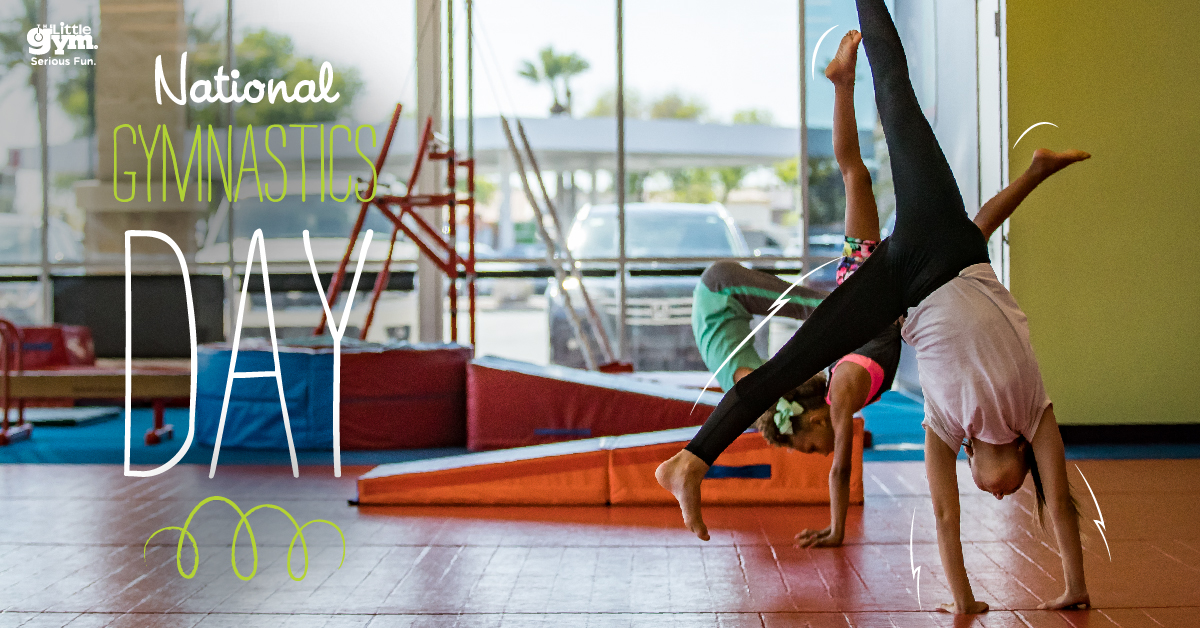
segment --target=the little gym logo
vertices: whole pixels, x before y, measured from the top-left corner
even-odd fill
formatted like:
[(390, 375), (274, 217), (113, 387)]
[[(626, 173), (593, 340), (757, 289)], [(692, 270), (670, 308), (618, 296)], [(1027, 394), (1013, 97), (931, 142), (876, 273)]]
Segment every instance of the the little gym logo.
[(58, 24), (38, 25), (27, 32), (28, 52), (35, 57), (31, 61), (31, 65), (94, 65), (94, 59), (86, 56), (73, 56), (71, 60), (50, 58), (46, 59), (37, 57), (52, 53), (57, 56), (65, 55), (67, 50), (94, 50), (99, 47), (94, 43), (92, 29), (89, 25), (69, 24), (59, 22)]

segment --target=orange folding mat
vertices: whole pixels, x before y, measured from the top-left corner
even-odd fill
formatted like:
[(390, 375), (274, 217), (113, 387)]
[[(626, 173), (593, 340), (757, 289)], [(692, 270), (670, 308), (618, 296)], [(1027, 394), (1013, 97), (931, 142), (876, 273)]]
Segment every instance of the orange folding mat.
[[(741, 435), (715, 462), (702, 485), (702, 503), (712, 505), (738, 505), (771, 504), (788, 505), (829, 503), (828, 475), (832, 465), (832, 455), (805, 454), (791, 449), (772, 446), (756, 432), (748, 432)], [(679, 451), (690, 438), (680, 441), (637, 444), (638, 437), (648, 440), (661, 432), (624, 437), (626, 446), (611, 449), (609, 471), (609, 504), (675, 504), (674, 498), (657, 484), (653, 472), (659, 464)], [(863, 503), (862, 466), (863, 420), (855, 418), (850, 491), (850, 503)]]
[[(581, 440), (383, 465), (358, 478), (359, 503), (363, 505), (554, 505), (673, 504), (673, 497), (658, 485), (653, 474), (657, 465), (679, 451), (698, 430), (697, 426), (649, 433)], [(707, 505), (786, 504), (820, 504), (829, 502), (827, 479), (833, 458), (771, 446), (756, 432), (746, 432), (715, 463), (702, 487), (702, 501)], [(856, 419), (850, 495), (852, 503), (862, 503), (862, 419)]]

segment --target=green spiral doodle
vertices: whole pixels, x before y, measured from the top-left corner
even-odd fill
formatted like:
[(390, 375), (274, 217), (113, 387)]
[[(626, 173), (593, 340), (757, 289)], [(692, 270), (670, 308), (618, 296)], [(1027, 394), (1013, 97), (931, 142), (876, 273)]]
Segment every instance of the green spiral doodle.
[[(181, 532), (178, 543), (175, 562), (180, 575), (187, 580), (193, 578), (198, 570), (199, 562), (198, 544), (188, 529), (192, 520), (199, 510), (209, 502), (220, 501), (228, 504), (239, 514), (240, 520), (235, 530), (231, 547), (231, 563), (234, 571), (238, 578), (244, 581), (249, 581), (256, 575), (258, 566), (258, 551), (252, 527), (248, 520), (248, 516), (261, 509), (267, 508), (276, 510), (284, 514), (292, 523), (296, 530), (289, 546), (287, 561), (287, 569), (290, 577), (295, 581), (303, 580), (306, 576), (309, 566), (309, 559), (306, 541), (303, 534), (305, 528), (314, 523), (325, 523), (337, 530), (342, 542), (342, 556), (339, 568), (343, 565), (346, 553), (346, 544), (343, 532), (335, 523), (322, 519), (314, 519), (300, 526), (293, 516), (282, 507), (271, 504), (261, 504), (245, 512), (233, 501), (222, 496), (212, 496), (198, 503), (192, 510), (182, 527), (172, 526), (161, 528), (150, 535), (143, 547), (143, 556), (145, 560), (149, 543), (158, 533), (170, 530), (177, 530)], [(239, 570), (236, 561), (237, 541), (243, 526), (247, 529), (253, 553), (253, 568), (248, 576), (243, 576)], [(298, 577), (292, 570), (292, 555), (297, 539), (301, 542), (304, 559), (304, 570)], [(194, 561), (191, 571), (185, 573), (182, 563), (183, 542), (185, 538), (190, 542), (193, 551)]]

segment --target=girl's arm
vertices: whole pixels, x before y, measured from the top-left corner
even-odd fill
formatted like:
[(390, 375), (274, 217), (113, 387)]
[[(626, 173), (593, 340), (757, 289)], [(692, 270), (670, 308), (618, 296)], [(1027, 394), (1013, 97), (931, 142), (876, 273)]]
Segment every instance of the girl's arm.
[(830, 385), (830, 418), (835, 439), (833, 454), (834, 458), (828, 479), (831, 504), (831, 525), (823, 530), (805, 530), (796, 535), (796, 541), (802, 547), (836, 547), (843, 543), (845, 528), (845, 522), (849, 499), (849, 489), (853, 452), (853, 414), (864, 406), (870, 391), (871, 379), (866, 369), (856, 363), (842, 362), (835, 370)]
[(960, 536), (960, 512), (955, 452), (930, 428), (926, 426), (925, 449), (925, 461), (927, 476), (936, 518), (938, 542), (944, 573), (954, 599), (952, 603), (940, 605), (941, 610), (957, 614), (978, 613), (988, 610), (988, 604), (975, 600), (965, 569)]
[(974, 218), (974, 223), (980, 228), (986, 240), (1010, 217), (1021, 203), (1032, 191), (1053, 174), (1073, 163), (1090, 158), (1090, 154), (1077, 150), (1070, 150), (1058, 153), (1044, 149), (1036, 149), (1032, 163), (1023, 173), (991, 199), (987, 201)]
[(1064, 447), (1052, 406), (1046, 409), (1033, 440), (1032, 445), (1059, 549), (1067, 588), (1062, 595), (1041, 605), (1040, 609), (1058, 609), (1074, 606), (1091, 604), (1084, 577), (1082, 548), (1079, 533), (1077, 513), (1071, 497), (1065, 464)]

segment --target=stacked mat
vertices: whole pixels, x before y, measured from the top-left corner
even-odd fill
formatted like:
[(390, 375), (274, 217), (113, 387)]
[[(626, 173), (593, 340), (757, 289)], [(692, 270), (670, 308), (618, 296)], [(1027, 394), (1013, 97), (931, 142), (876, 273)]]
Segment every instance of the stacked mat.
[[(472, 350), (455, 344), (406, 344), (384, 345), (346, 341), (341, 350), (341, 449), (346, 450), (410, 449), (463, 446), (465, 439), (465, 369)], [(328, 346), (280, 346), (279, 353), (284, 391), (295, 447), (304, 450), (332, 450), (332, 425), (333, 349)], [(234, 379), (222, 442), (223, 447), (286, 450), (287, 446), (276, 380), (272, 377)], [(199, 348), (196, 425), (198, 443), (211, 446), (215, 443), (232, 353), (228, 345), (205, 345)], [(268, 345), (246, 345), (238, 352), (237, 371), (272, 371), (275, 365)]]

